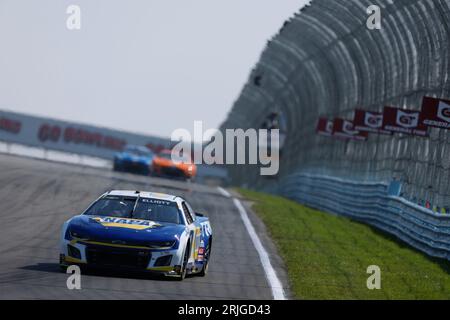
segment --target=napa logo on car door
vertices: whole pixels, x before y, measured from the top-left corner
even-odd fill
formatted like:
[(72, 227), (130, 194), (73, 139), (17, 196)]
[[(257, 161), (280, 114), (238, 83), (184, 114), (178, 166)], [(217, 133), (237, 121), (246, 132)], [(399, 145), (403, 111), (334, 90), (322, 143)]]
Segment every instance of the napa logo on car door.
[(125, 218), (105, 217), (94, 217), (92, 219), (106, 227), (116, 227), (132, 229), (139, 230), (143, 230), (160, 226), (161, 225), (153, 221), (146, 220), (132, 219)]

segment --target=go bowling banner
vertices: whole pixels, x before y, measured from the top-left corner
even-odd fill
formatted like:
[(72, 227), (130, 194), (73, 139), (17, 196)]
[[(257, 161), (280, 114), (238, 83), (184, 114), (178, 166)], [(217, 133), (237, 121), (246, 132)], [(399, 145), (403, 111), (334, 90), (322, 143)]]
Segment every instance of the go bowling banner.
[(425, 137), (428, 136), (428, 129), (426, 125), (421, 122), (421, 112), (411, 110), (407, 110), (391, 107), (385, 106), (383, 114), (383, 129), (394, 132)]
[(354, 122), (355, 130), (374, 133), (391, 135), (393, 132), (383, 129), (383, 113), (375, 112), (371, 112), (359, 109), (356, 109), (355, 112)]
[(329, 120), (326, 118), (320, 118), (318, 121), (316, 129), (317, 134), (325, 136), (332, 136), (333, 134), (333, 121)]
[(368, 138), (368, 132), (364, 132), (356, 130), (355, 129), (353, 122), (339, 118), (336, 118), (333, 122), (333, 136), (339, 138), (349, 140), (366, 141)]
[(448, 129), (450, 129), (450, 101), (428, 97), (424, 97), (422, 105), (422, 124), (433, 127)]

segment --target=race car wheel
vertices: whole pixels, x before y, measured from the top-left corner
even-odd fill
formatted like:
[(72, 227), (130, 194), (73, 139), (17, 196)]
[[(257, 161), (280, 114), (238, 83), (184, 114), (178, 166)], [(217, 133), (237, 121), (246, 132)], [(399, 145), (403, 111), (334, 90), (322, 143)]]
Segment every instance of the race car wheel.
[(182, 268), (180, 274), (179, 280), (181, 281), (185, 279), (187, 272), (187, 267), (189, 256), (189, 250), (190, 246), (189, 241), (186, 247), (183, 259)]
[(209, 261), (210, 256), (211, 252), (212, 243), (212, 239), (210, 239), (207, 247), (205, 251), (204, 260), (204, 266), (203, 268), (199, 274), (199, 276), (204, 277), (208, 273)]
[(65, 273), (68, 267), (64, 264), (63, 265), (64, 259), (62, 254), (60, 254), (59, 259), (59, 267), (60, 271)]

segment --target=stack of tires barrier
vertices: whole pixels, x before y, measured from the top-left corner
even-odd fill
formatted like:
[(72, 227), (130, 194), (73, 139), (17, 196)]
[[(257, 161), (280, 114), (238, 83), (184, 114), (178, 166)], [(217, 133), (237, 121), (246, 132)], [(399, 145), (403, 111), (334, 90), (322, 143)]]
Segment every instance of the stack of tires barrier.
[[(440, 227), (448, 227), (450, 202), (450, 131), (432, 128), (428, 138), (399, 134), (391, 136), (371, 135), (366, 142), (334, 139), (317, 135), (315, 129), (319, 117), (352, 119), (354, 108), (380, 112), (385, 105), (419, 111), (423, 96), (450, 98), (450, 40), (450, 2), (445, 0), (313, 0), (309, 4), (285, 23), (279, 33), (270, 40), (221, 129), (260, 128), (269, 115), (276, 113), (286, 121), (286, 137), (281, 156), (280, 171), (276, 178), (262, 177), (258, 167), (230, 166), (229, 171), (234, 184), (279, 193), (289, 188), (288, 196), (302, 202), (336, 213), (349, 215), (372, 224), (397, 235), (414, 246), (434, 256), (448, 257), (449, 234), (441, 231)], [(357, 195), (339, 182), (333, 182), (334, 192), (328, 192), (330, 185), (321, 180), (298, 180), (297, 172), (309, 175), (353, 181), (360, 186), (370, 185), (370, 192), (376, 194), (376, 200), (361, 193)], [(372, 5), (379, 5), (381, 12), (381, 29), (370, 30), (367, 26), (368, 15), (367, 8)], [(383, 190), (392, 180), (401, 181), (401, 193), (396, 199), (389, 198)], [(318, 200), (322, 195), (328, 200), (321, 204)], [(381, 187), (373, 187), (372, 182), (381, 182)], [(363, 201), (374, 201), (367, 208)], [(316, 193), (323, 187), (324, 195)]]

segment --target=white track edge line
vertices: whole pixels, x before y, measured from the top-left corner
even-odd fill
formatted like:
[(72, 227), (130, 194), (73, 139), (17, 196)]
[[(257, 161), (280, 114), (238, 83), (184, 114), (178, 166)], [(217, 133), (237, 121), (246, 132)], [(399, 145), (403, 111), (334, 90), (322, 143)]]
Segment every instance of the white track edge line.
[(273, 298), (276, 300), (285, 300), (287, 299), (285, 295), (283, 287), (274, 269), (271, 264), (269, 256), (266, 250), (262, 244), (249, 218), (245, 209), (239, 200), (233, 197), (233, 201), (239, 212), (245, 226), (259, 255), (260, 260), (262, 264), (263, 268), (272, 291)]
[(224, 196), (230, 198), (231, 198), (231, 194), (226, 190), (223, 188), (219, 186), (218, 188), (217, 186), (217, 189), (219, 192), (220, 193)]

